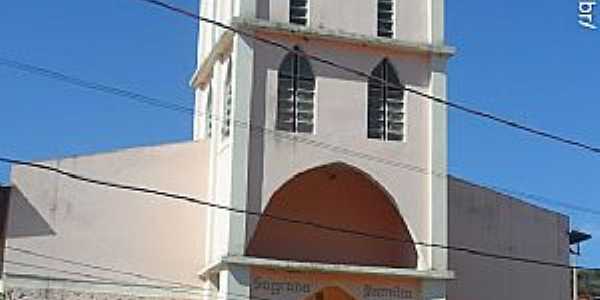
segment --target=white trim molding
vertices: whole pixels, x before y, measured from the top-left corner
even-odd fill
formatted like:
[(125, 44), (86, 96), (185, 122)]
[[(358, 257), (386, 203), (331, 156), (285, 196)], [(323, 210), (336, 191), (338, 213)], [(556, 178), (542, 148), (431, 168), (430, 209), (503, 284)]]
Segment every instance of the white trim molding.
[(451, 280), (455, 278), (454, 272), (446, 270), (422, 270), (393, 268), (373, 266), (366, 266), (304, 262), (289, 261), (272, 259), (243, 256), (226, 256), (220, 261), (214, 263), (202, 270), (199, 275), (203, 278), (207, 278), (211, 275), (227, 269), (231, 266), (237, 266), (258, 267), (300, 272), (336, 273), (360, 275), (372, 275), (403, 278), (414, 278), (432, 280)]
[(332, 40), (344, 43), (362, 46), (373, 47), (383, 47), (401, 52), (440, 56), (448, 58), (454, 55), (456, 51), (454, 47), (432, 43), (422, 43), (386, 38), (346, 32), (341, 30), (334, 30), (322, 28), (316, 28), (280, 22), (275, 22), (251, 18), (242, 18), (236, 17), (232, 19), (232, 24), (235, 28), (246, 31), (261, 32), (268, 32), (296, 37), (300, 37), (325, 40)]

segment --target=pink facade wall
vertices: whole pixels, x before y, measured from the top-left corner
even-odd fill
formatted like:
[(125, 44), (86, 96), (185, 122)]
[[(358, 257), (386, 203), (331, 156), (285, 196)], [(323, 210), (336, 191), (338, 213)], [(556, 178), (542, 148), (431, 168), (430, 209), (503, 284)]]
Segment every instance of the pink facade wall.
[[(385, 142), (367, 138), (367, 81), (363, 78), (342, 72), (322, 64), (313, 63), (312, 67), (316, 78), (315, 111), (315, 134), (295, 134), (300, 140), (281, 138), (269, 132), (249, 135), (248, 208), (255, 211), (264, 211), (275, 193), (294, 176), (317, 167), (340, 162), (357, 168), (366, 173), (387, 191), (413, 238), (420, 241), (428, 241), (431, 232), (429, 188), (428, 184), (429, 178), (421, 172), (362, 158), (357, 155), (345, 155), (340, 151), (325, 149), (313, 145), (320, 142), (353, 150), (358, 153), (368, 153), (377, 157), (385, 157), (415, 166), (427, 166), (430, 158), (429, 149), (431, 137), (430, 124), (430, 104), (413, 94), (406, 94), (406, 142)], [(401, 81), (416, 90), (428, 91), (432, 72), (431, 62), (427, 57), (404, 53), (398, 53), (380, 48), (358, 47), (324, 41), (303, 39), (269, 34), (268, 38), (275, 38), (290, 46), (298, 45), (309, 53), (315, 53), (353, 68), (370, 72), (387, 56), (398, 72)], [(256, 43), (254, 47), (254, 78), (253, 93), (250, 106), (253, 125), (275, 129), (277, 107), (278, 71), (280, 64), (287, 52)], [(430, 268), (430, 252), (421, 246), (418, 250), (418, 269), (425, 270)], [(258, 220), (249, 218), (247, 228), (247, 243), (253, 237)], [(311, 139), (312, 143), (302, 142), (303, 138)]]
[[(155, 195), (105, 187), (67, 178), (51, 172), (19, 166), (15, 166), (11, 173), (11, 202), (8, 220), (8, 246), (34, 251), (46, 255), (144, 275), (148, 277), (188, 284), (201, 284), (196, 272), (204, 266), (204, 260), (206, 207)], [(66, 158), (42, 163), (81, 175), (101, 180), (171, 192), (201, 199), (205, 199), (208, 182), (208, 148), (204, 141), (130, 149), (102, 154)], [(90, 279), (65, 272), (90, 273), (116, 281), (150, 284), (164, 284), (112, 272), (100, 271), (56, 260), (30, 256), (7, 248), (6, 259), (52, 268), (57, 270), (40, 270), (26, 266), (6, 265), (5, 270), (9, 275), (30, 274), (61, 278)]]

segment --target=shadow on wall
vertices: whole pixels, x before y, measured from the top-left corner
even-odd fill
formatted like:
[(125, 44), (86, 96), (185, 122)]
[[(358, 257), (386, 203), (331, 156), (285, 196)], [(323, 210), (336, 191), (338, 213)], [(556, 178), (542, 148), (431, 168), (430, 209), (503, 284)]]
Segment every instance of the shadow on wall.
[(55, 235), (56, 233), (32, 204), (31, 204), (18, 187), (12, 186), (10, 192), (8, 216), (6, 232), (7, 239), (16, 238), (33, 237), (42, 236)]
[[(406, 224), (394, 205), (394, 201), (384, 188), (363, 172), (349, 165), (338, 163), (318, 167), (295, 176), (281, 187), (272, 197), (247, 248), (246, 255), (256, 257), (308, 262), (408, 268), (415, 269), (417, 265), (417, 252)], [(342, 228), (357, 232), (366, 232), (380, 236), (387, 236), (407, 241), (407, 243), (390, 242), (386, 240), (329, 230), (323, 228)], [(275, 216), (319, 224), (325, 227), (309, 226), (303, 224), (279, 220), (267, 216)]]

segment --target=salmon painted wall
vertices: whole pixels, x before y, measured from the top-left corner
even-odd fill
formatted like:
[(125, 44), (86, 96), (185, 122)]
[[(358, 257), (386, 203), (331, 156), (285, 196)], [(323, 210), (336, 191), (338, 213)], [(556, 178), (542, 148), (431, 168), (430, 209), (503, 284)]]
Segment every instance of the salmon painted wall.
[[(446, 110), (411, 94), (405, 95), (407, 132), (405, 142), (385, 142), (367, 139), (367, 83), (364, 79), (315, 62), (312, 67), (316, 77), (315, 134), (297, 134), (291, 138), (279, 138), (274, 132), (277, 106), (278, 70), (286, 51), (237, 35), (233, 39), (231, 53), (220, 53), (224, 58), (203, 73), (212, 74), (213, 108), (219, 118), (223, 118), (223, 69), (230, 56), (233, 60), (233, 101), (232, 116), (235, 122), (230, 140), (219, 135), (220, 123), (213, 124), (211, 171), (210, 198), (221, 199), (221, 204), (256, 211), (264, 211), (275, 193), (295, 175), (320, 166), (341, 162), (359, 169), (383, 187), (393, 200), (393, 204), (406, 223), (407, 230), (415, 241), (446, 244), (446, 191), (445, 176), (440, 180), (427, 173), (427, 169), (446, 174)], [(368, 73), (386, 56), (394, 66), (401, 81), (413, 89), (445, 98), (445, 57), (436, 57), (431, 53), (414, 54), (384, 47), (351, 46), (334, 39), (330, 40), (294, 37), (293, 29), (288, 35), (263, 32), (257, 34), (290, 46), (299, 46), (306, 51)], [(358, 1), (310, 0), (310, 28), (319, 31), (354, 33), (356, 38), (373, 37), (377, 26), (375, 1)], [(443, 44), (443, 1), (425, 0), (396, 1), (396, 39), (404, 42), (438, 46)], [(226, 234), (212, 234), (209, 252), (212, 260), (217, 261), (224, 255), (243, 255), (256, 229), (258, 218), (235, 215), (209, 215), (209, 235), (213, 228), (221, 228)], [(287, 23), (289, 19), (289, 1), (254, 0), (242, 1), (209, 1), (201, 11), (203, 15), (228, 23), (230, 16)], [(445, 251), (417, 247), (417, 270), (447, 269)], [(395, 166), (314, 146), (322, 142), (397, 161)], [(211, 26), (200, 26), (199, 58), (206, 57), (220, 33)], [(209, 92), (197, 85), (197, 106), (202, 113)], [(252, 123), (252, 131), (238, 122)], [(301, 141), (306, 138), (314, 142), (312, 146)], [(197, 116), (199, 124), (203, 124), (202, 116)]]
[[(405, 95), (407, 133), (405, 142), (384, 141), (367, 139), (367, 84), (366, 80), (315, 62), (312, 66), (316, 79), (315, 108), (315, 134), (295, 134), (300, 140), (280, 138), (273, 134), (250, 135), (248, 205), (251, 210), (264, 210), (277, 192), (285, 183), (296, 175), (316, 167), (339, 162), (345, 163), (366, 173), (389, 193), (394, 205), (402, 216), (413, 239), (419, 241), (427, 241), (430, 233), (429, 176), (418, 169), (410, 169), (343, 154), (338, 151), (303, 143), (301, 138), (307, 138), (313, 141), (331, 144), (380, 157), (384, 157), (425, 168), (429, 165), (430, 143), (430, 104), (410, 94)], [(275, 37), (290, 46), (298, 45), (309, 53), (317, 53), (324, 58), (331, 59), (353, 68), (369, 72), (387, 56), (395, 67), (401, 81), (413, 88), (427, 92), (430, 84), (431, 66), (428, 58), (406, 54), (397, 54), (375, 49), (346, 47), (340, 44)], [(251, 113), (253, 124), (267, 128), (275, 128), (277, 104), (277, 83), (279, 65), (287, 53), (283, 51), (257, 43), (252, 43), (255, 52), (253, 96), (251, 100)], [(427, 249), (419, 248), (419, 268), (428, 269), (429, 254)], [(248, 242), (253, 235), (257, 220), (249, 217), (247, 233)]]
[[(98, 186), (63, 177), (51, 172), (16, 166), (11, 173), (11, 202), (8, 223), (8, 246), (30, 250), (47, 255), (145, 275), (150, 277), (190, 284), (200, 284), (197, 273), (204, 265), (204, 232), (200, 229), (206, 226), (206, 207), (159, 196)], [(82, 156), (43, 162), (48, 165), (96, 179), (172, 192), (199, 198), (206, 198), (208, 149), (206, 143), (201, 141), (131, 149), (94, 155)], [(8, 249), (5, 258), (15, 261), (27, 262), (70, 272), (92, 273), (98, 276), (105, 276), (117, 282), (141, 282), (139, 278), (95, 270), (54, 260), (36, 258)], [(35, 274), (61, 278), (86, 279), (85, 277), (48, 270), (38, 270), (21, 266), (7, 265), (4, 270), (10, 274)], [(58, 288), (68, 288), (60, 283)]]

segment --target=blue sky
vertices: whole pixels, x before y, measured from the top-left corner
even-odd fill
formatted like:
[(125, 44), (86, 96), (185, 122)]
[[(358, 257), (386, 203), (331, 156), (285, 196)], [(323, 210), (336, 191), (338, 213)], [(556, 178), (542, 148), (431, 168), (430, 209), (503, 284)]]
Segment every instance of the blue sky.
[[(600, 32), (581, 28), (577, 23), (577, 1), (561, 1), (539, 2), (510, 0), (493, 2), (447, 0), (447, 42), (459, 49), (449, 66), (449, 96), (451, 100), (600, 146), (599, 98)], [(60, 1), (40, 1), (33, 5), (26, 1), (10, 1), (0, 11), (0, 56), (44, 66), (83, 78), (138, 91), (142, 93), (192, 106), (193, 95), (187, 84), (195, 65), (197, 27), (188, 19), (132, 1), (119, 0), (95, 1), (64, 0)], [(147, 106), (0, 67), (0, 99), (3, 125), (0, 155), (26, 159), (41, 159), (185, 140), (191, 137), (192, 125), (190, 117), (184, 114)], [(450, 112), (450, 169), (453, 174), (477, 182), (540, 195), (553, 200), (600, 210), (598, 201), (600, 170), (600, 156), (509, 129), (457, 112)], [(595, 233), (597, 238), (585, 246), (581, 264), (600, 267), (600, 216), (588, 214), (542, 203), (538, 203), (569, 215), (574, 227)], [(197, 2), (192, 0), (172, 0), (173, 4), (196, 10)], [(3, 164), (0, 168), (0, 183), (8, 180), (8, 167)]]

